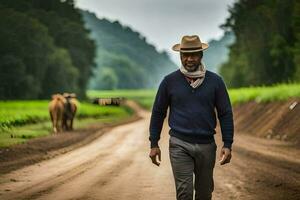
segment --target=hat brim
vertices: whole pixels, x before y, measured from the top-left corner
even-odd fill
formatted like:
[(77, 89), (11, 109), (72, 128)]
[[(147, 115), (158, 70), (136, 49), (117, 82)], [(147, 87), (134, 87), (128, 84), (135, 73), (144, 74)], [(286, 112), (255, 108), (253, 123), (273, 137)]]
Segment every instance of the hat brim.
[(196, 49), (181, 49), (180, 44), (176, 44), (171, 48), (175, 51), (180, 52), (197, 52), (206, 50), (209, 46), (208, 44), (204, 43), (202, 43), (202, 48)]

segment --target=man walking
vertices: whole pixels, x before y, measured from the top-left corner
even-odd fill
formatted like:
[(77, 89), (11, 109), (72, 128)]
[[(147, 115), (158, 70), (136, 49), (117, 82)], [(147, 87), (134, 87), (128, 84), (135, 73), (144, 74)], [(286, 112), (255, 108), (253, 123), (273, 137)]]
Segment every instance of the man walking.
[[(170, 109), (168, 122), (170, 127), (169, 152), (170, 159), (176, 187), (176, 192), (177, 200), (193, 200), (193, 190), (195, 190), (195, 200), (206, 200), (211, 199), (214, 188), (213, 171), (215, 164), (217, 146), (214, 139), (216, 124), (216, 109), (221, 128), (223, 144), (220, 156), (220, 164), (223, 165), (230, 162), (234, 131), (233, 116), (231, 105), (227, 90), (223, 79), (217, 74), (206, 69), (202, 61), (203, 51), (208, 48), (208, 44), (202, 42), (198, 36), (195, 35), (191, 36), (184, 36), (179, 44), (174, 45), (172, 50), (180, 52), (182, 67), (181, 68), (165, 76), (160, 85), (154, 101), (149, 129), (150, 133), (151, 150), (149, 155), (153, 163), (158, 166), (160, 164), (157, 160), (161, 161), (161, 152), (158, 144), (164, 120), (169, 106)], [(193, 174), (196, 178), (193, 184)]]

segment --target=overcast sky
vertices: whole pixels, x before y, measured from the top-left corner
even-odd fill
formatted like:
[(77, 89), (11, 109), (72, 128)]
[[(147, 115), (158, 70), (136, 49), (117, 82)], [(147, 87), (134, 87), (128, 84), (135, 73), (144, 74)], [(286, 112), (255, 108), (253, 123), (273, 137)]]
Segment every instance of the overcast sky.
[(228, 6), (233, 4), (234, 0), (76, 0), (76, 5), (81, 8), (95, 13), (100, 18), (104, 17), (113, 20), (118, 20), (121, 24), (126, 25), (139, 32), (146, 37), (148, 42), (156, 46), (158, 50), (167, 50), (172, 56), (174, 58), (171, 48), (173, 44), (180, 42), (182, 35), (198, 34), (203, 42), (207, 42), (212, 39), (217, 39), (222, 36), (223, 32), (218, 26), (223, 23), (228, 16)]

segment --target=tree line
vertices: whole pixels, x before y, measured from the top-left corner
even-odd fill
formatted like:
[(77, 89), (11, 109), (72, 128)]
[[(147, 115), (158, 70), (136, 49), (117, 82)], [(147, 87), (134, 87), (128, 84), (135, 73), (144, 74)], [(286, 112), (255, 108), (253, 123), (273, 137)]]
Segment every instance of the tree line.
[(87, 84), (92, 72), (94, 65), (95, 49), (95, 45), (93, 40), (89, 38), (89, 32), (85, 27), (79, 11), (74, 5), (74, 0), (25, 0), (0, 0), (0, 67), (0, 99), (26, 99), (49, 98), (53, 93), (69, 91), (77, 93), (79, 97), (84, 97)]
[(296, 82), (300, 81), (300, 2), (296, 0), (239, 0), (229, 9), (230, 15), (221, 27), (226, 31), (232, 31), (235, 36), (235, 41), (230, 47), (229, 60), (221, 66), (220, 72), (229, 87), (237, 87), (253, 85), (270, 85), (275, 83), (292, 82)]

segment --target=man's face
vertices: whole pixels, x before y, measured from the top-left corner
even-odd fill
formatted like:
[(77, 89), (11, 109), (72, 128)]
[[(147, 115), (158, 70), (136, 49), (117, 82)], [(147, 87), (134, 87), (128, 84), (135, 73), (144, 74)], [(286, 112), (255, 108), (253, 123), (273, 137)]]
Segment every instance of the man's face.
[(201, 62), (202, 56), (202, 52), (198, 52), (186, 53), (180, 52), (181, 60), (183, 66), (187, 71), (191, 72), (196, 71)]

